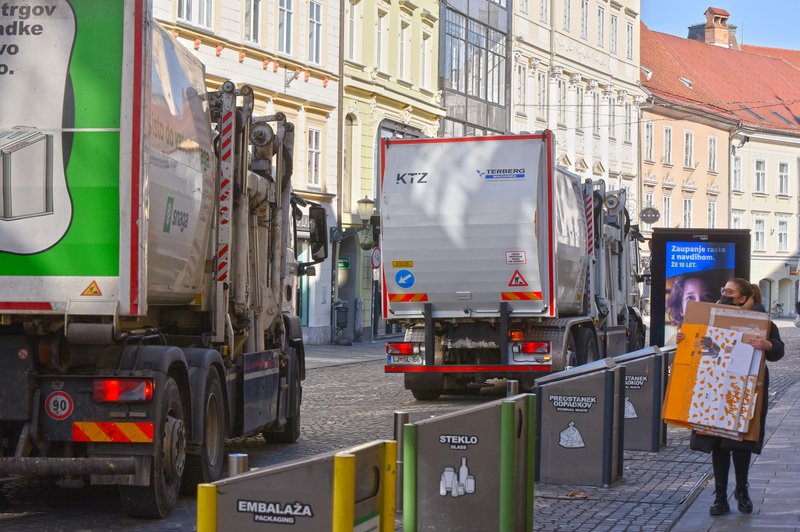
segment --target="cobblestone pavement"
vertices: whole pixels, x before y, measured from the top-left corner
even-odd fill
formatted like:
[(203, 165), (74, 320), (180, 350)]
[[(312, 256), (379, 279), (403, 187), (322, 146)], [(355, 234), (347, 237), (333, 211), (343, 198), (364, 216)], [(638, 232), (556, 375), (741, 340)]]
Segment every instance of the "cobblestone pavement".
[[(417, 402), (403, 387), (401, 376), (383, 374), (383, 361), (374, 360), (311, 369), (305, 382), (301, 436), (297, 444), (265, 445), (261, 437), (229, 441), (227, 452), (248, 452), (250, 467), (261, 467), (344, 448), (371, 440), (392, 437), (394, 410), (409, 411), (411, 422), (481, 403), (487, 399), (481, 396), (448, 396), (436, 402)], [(672, 428), (668, 431), (668, 446), (658, 453), (631, 451), (624, 452), (624, 477), (609, 488), (536, 484), (535, 530), (669, 530), (704, 483), (711, 470), (709, 456), (688, 450), (688, 431)], [(112, 487), (89, 487), (77, 490), (63, 488), (48, 480), (21, 479), (5, 484), (0, 490), (0, 530), (191, 530), (195, 528), (196, 502), (194, 496), (181, 496), (177, 507), (167, 519), (154, 521), (131, 519), (121, 513), (116, 489)], [(791, 385), (800, 379), (800, 331), (786, 320), (778, 322), (787, 345), (787, 355), (782, 361), (771, 364), (771, 404)]]

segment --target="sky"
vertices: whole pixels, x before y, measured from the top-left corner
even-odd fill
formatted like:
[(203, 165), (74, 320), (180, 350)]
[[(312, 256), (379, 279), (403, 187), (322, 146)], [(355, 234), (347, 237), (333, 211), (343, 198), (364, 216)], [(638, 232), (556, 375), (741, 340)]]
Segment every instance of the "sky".
[(737, 36), (740, 43), (780, 48), (800, 49), (800, 20), (798, 0), (641, 0), (641, 19), (652, 30), (687, 38), (688, 26), (705, 22), (704, 14), (707, 8), (712, 6), (727, 10), (730, 14), (729, 23), (737, 26)]

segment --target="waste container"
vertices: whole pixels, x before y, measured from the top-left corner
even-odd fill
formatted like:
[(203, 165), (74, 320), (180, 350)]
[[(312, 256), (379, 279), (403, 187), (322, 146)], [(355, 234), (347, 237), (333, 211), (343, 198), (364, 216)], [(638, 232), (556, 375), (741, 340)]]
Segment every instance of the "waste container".
[(533, 390), (537, 397), (536, 443), (536, 480), (545, 483), (562, 483), (584, 485), (607, 486), (623, 475), (623, 449), (624, 367), (616, 365), (611, 358), (594, 362), (536, 379)]
[(631, 450), (658, 451), (666, 442), (666, 426), (661, 417), (661, 413), (666, 384), (665, 359), (664, 355), (658, 347), (652, 346), (647, 348), (614, 357), (615, 364), (625, 367), (624, 428), (624, 449)]

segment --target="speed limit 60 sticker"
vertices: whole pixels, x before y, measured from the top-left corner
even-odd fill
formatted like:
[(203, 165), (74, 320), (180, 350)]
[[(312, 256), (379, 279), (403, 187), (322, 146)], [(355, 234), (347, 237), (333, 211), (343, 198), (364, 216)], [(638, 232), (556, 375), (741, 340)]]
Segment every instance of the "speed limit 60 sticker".
[(58, 421), (63, 420), (70, 416), (73, 410), (73, 401), (70, 395), (62, 391), (53, 391), (47, 398), (45, 402), (45, 409), (48, 416), (53, 419)]

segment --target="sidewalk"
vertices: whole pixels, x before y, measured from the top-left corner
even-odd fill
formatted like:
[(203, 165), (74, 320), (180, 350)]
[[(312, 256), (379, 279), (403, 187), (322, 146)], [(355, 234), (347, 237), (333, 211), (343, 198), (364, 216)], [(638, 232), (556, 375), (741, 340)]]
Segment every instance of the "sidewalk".
[[(765, 445), (761, 455), (756, 455), (750, 469), (750, 492), (754, 505), (754, 512), (750, 515), (743, 515), (738, 512), (734, 498), (730, 497), (731, 513), (720, 517), (709, 516), (708, 508), (713, 500), (713, 477), (709, 479), (707, 485), (671, 530), (678, 532), (759, 530), (791, 530), (800, 531), (800, 382), (787, 390), (778, 402), (768, 410), (766, 428)], [(732, 466), (729, 482), (729, 494), (735, 484)]]

